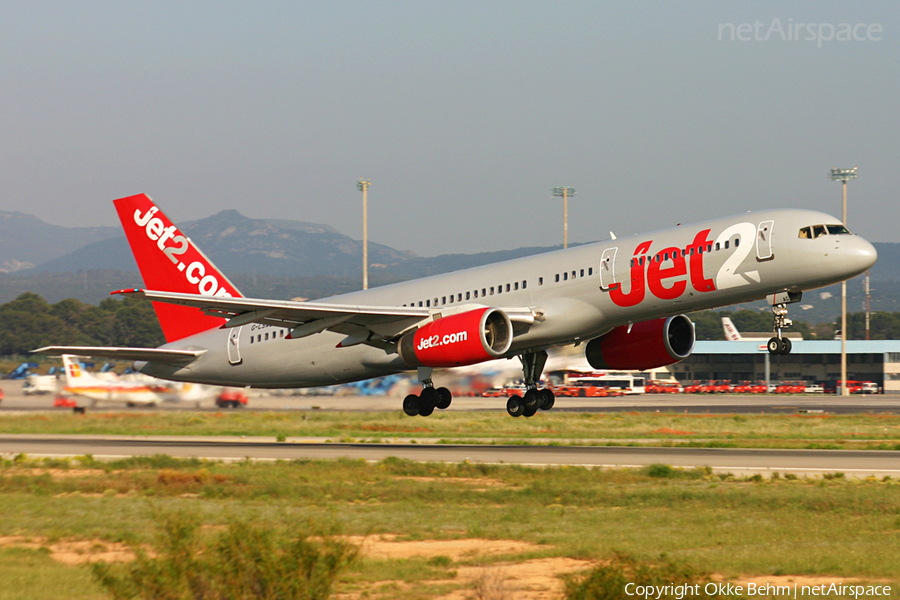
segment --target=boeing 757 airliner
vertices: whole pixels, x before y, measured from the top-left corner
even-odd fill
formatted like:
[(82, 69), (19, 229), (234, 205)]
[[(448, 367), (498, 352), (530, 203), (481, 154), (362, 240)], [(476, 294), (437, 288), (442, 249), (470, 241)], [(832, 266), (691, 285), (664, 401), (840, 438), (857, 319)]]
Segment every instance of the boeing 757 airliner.
[(160, 378), (217, 385), (283, 388), (338, 384), (416, 369), (423, 390), (403, 400), (405, 414), (426, 416), (451, 404), (451, 392), (432, 383), (432, 369), (475, 364), (495, 358), (520, 358), (527, 390), (508, 399), (507, 410), (511, 416), (531, 416), (554, 405), (553, 393), (538, 386), (549, 348), (583, 344), (587, 360), (594, 368), (644, 370), (676, 363), (691, 354), (695, 339), (693, 323), (682, 313), (767, 298), (773, 309), (773, 335), (767, 347), (774, 354), (790, 353), (790, 342), (781, 332), (789, 324), (787, 305), (799, 301), (804, 291), (846, 280), (872, 267), (878, 255), (872, 245), (826, 213), (807, 210), (764, 210), (610, 240), (347, 294), (313, 302), (247, 299), (143, 193), (114, 201), (147, 289), (125, 289), (114, 293), (140, 295), (152, 300), (167, 342), (161, 348), (47, 347), (35, 351), (135, 360), (138, 370)]

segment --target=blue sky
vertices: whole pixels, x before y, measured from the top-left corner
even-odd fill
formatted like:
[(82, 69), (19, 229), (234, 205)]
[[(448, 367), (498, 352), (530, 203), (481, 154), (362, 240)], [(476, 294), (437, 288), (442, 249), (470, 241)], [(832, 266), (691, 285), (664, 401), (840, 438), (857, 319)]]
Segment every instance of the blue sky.
[[(353, 237), (361, 237), (361, 201), (355, 180), (370, 177), (370, 239), (425, 256), (561, 243), (562, 202), (550, 198), (553, 185), (576, 186), (578, 195), (570, 202), (570, 241), (591, 241), (716, 216), (769, 207), (817, 208), (840, 216), (840, 186), (827, 177), (829, 167), (860, 167), (860, 178), (850, 184), (849, 227), (873, 241), (899, 242), (897, 197), (900, 186), (900, 60), (900, 7), (894, 3), (828, 2), (474, 2), (33, 2), (0, 4), (0, 149), (0, 210), (19, 210), (60, 225), (116, 225), (112, 199), (141, 192), (149, 194), (178, 223), (234, 207), (250, 217), (295, 219), (326, 223)], [(843, 23), (854, 25), (861, 40), (818, 40)], [(731, 40), (728, 32), (746, 22), (755, 32), (748, 41)], [(784, 30), (803, 22), (800, 39), (782, 40), (775, 22)]]

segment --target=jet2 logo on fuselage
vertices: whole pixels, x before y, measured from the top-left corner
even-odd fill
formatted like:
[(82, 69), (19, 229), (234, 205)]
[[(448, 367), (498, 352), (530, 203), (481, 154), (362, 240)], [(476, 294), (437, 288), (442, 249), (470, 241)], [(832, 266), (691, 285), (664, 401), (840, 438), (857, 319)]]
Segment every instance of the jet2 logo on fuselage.
[[(752, 223), (739, 223), (724, 230), (715, 241), (709, 239), (710, 228), (697, 233), (692, 243), (683, 249), (674, 247), (664, 248), (651, 255), (650, 250), (653, 240), (644, 241), (635, 248), (631, 261), (630, 274), (631, 286), (627, 293), (623, 291), (621, 282), (613, 284), (609, 290), (610, 299), (619, 307), (630, 307), (638, 305), (646, 298), (647, 289), (655, 297), (664, 300), (671, 300), (679, 297), (687, 290), (688, 274), (693, 290), (702, 293), (750, 284), (745, 277), (735, 272), (754, 246), (748, 242), (754, 239), (756, 228)], [(710, 252), (715, 244), (718, 249), (733, 237), (748, 241), (742, 245), (735, 242), (732, 253), (726, 260), (713, 280), (705, 278), (703, 266), (704, 255)], [(745, 274), (759, 283), (759, 271), (752, 271)]]

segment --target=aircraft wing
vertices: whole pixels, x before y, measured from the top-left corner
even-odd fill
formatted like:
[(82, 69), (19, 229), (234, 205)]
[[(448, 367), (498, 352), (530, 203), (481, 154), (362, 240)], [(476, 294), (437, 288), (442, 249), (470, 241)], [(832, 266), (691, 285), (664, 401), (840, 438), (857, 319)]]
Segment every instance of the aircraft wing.
[[(194, 307), (209, 315), (229, 319), (224, 327), (229, 328), (254, 323), (290, 328), (292, 338), (298, 338), (329, 330), (349, 336), (340, 345), (347, 346), (357, 343), (378, 343), (395, 338), (436, 313), (448, 313), (448, 307), (430, 308), (355, 305), (207, 296), (202, 295), (135, 289), (112, 292), (140, 295), (154, 301)], [(506, 313), (514, 325), (525, 326), (532, 325), (539, 315), (529, 308), (508, 308), (498, 307)]]
[(30, 352), (54, 355), (70, 354), (80, 356), (140, 361), (148, 361), (180, 365), (189, 364), (205, 353), (207, 349), (195, 350), (180, 350), (161, 348), (97, 347), (93, 346), (46, 346)]

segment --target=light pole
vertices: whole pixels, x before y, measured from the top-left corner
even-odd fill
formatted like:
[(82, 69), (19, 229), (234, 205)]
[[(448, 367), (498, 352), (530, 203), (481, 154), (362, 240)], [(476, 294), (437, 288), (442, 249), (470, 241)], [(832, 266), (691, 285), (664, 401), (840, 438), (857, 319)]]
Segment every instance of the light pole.
[(568, 247), (568, 197), (576, 195), (576, 191), (574, 187), (557, 186), (552, 189), (553, 197), (563, 197), (563, 206), (564, 226), (563, 230), (564, 234), (564, 249)]
[(362, 191), (363, 213), (363, 290), (368, 289), (368, 258), (367, 235), (367, 191), (370, 185), (370, 180), (361, 178), (358, 181), (358, 189)]
[[(849, 391), (847, 383), (847, 358), (846, 353), (847, 325), (846, 313), (847, 291), (846, 280), (842, 284), (841, 336), (841, 396), (849, 396)], [(845, 228), (847, 224), (847, 182), (858, 177), (857, 166), (850, 169), (843, 169), (831, 168), (830, 177), (833, 181), (841, 181), (843, 190), (842, 199), (842, 221)]]

